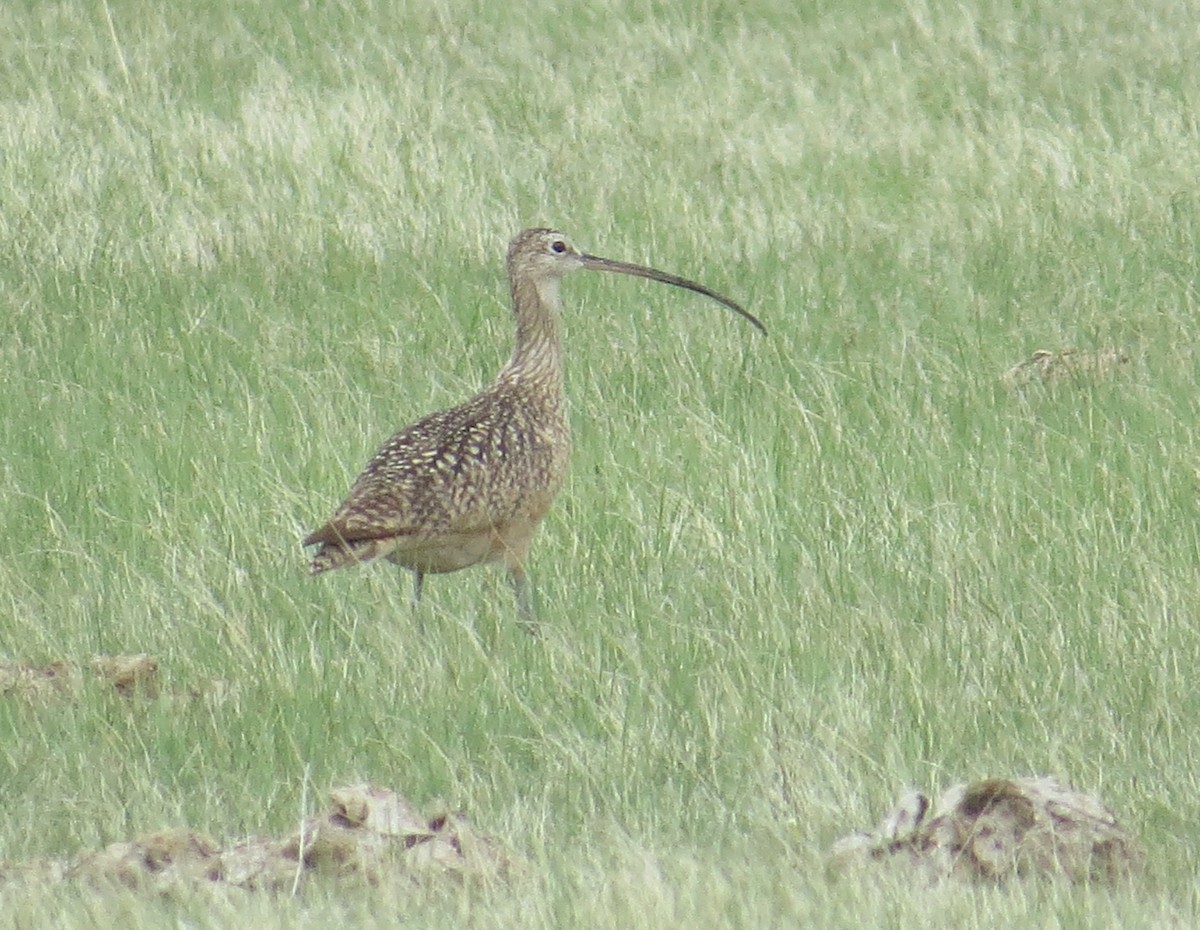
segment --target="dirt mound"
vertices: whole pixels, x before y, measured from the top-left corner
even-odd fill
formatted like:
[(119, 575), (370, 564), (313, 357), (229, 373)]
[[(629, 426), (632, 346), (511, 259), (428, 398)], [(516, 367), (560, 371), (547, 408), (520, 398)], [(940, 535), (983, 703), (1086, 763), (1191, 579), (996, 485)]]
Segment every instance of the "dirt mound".
[(0, 867), (0, 881), (80, 881), (93, 886), (115, 885), (159, 893), (207, 887), (296, 892), (315, 880), (356, 881), (371, 885), (428, 880), (498, 879), (508, 875), (515, 862), (496, 840), (475, 830), (461, 812), (425, 817), (409, 802), (393, 791), (361, 785), (334, 789), (327, 811), (305, 821), (297, 832), (285, 838), (253, 838), (222, 848), (211, 838), (187, 829), (164, 830), (127, 842), (114, 843), (97, 852), (85, 854), (69, 862), (45, 861)]
[(1128, 355), (1114, 348), (1096, 350), (1084, 350), (1066, 349), (1054, 351), (1038, 350), (1028, 359), (1013, 366), (1004, 373), (1003, 380), (1009, 387), (1017, 387), (1035, 382), (1049, 383), (1071, 379), (1079, 381), (1097, 381), (1113, 375), (1121, 365), (1128, 363), (1130, 359)]
[(229, 683), (220, 679), (207, 679), (183, 689), (164, 690), (158, 660), (147, 654), (96, 655), (85, 663), (61, 660), (40, 664), (0, 659), (0, 699), (11, 699), (34, 703), (79, 700), (89, 688), (101, 691), (110, 690), (125, 698), (162, 698), (181, 701), (203, 699), (222, 700), (234, 692)]
[(1140, 869), (1145, 856), (1139, 844), (1117, 821), (1112, 811), (1094, 797), (1067, 788), (1049, 777), (1017, 779), (995, 778), (952, 787), (942, 795), (931, 815), (929, 799), (916, 792), (905, 795), (875, 831), (859, 831), (836, 842), (830, 852), (831, 863), (839, 869), (867, 867), (886, 862), (923, 873), (930, 881), (951, 878), (990, 882), (1035, 875), (1062, 876), (1074, 881), (1117, 882)]
[(79, 664), (61, 660), (40, 665), (13, 661), (0, 661), (0, 697), (25, 699), (34, 701), (77, 696), (87, 675), (103, 685), (112, 688), (124, 696), (140, 695), (150, 697), (157, 696), (159, 684), (158, 662), (146, 654), (103, 656), (95, 656), (85, 668)]

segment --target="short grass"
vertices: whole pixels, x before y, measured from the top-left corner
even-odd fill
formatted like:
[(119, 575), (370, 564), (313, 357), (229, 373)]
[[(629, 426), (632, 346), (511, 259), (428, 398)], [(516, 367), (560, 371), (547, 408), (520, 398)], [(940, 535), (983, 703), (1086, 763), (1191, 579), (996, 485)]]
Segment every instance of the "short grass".
[[(303, 899), (177, 900), (0, 890), (0, 915), (17, 926), (393, 926), (549, 927), (1188, 926), (1198, 922), (1200, 524), (1196, 384), (1200, 49), (1193, 4), (990, 0), (822, 4), (601, 0), (591, 3), (144, 4), (9, 3), (0, 10), (0, 656), (34, 662), (140, 650), (157, 656), (172, 688), (223, 679), (223, 700), (157, 700), (135, 711), (94, 689), (70, 706), (0, 701), (0, 860), (59, 857), (171, 824), (224, 837), (289, 829), (313, 797), (339, 781), (366, 779), (465, 808), (534, 864), (515, 888), (406, 898), (328, 890)], [(501, 255), (516, 229), (551, 223), (588, 249), (697, 277), (747, 304), (771, 329), (766, 340), (713, 303), (646, 282), (581, 276), (566, 283), (575, 469), (534, 550), (547, 637), (536, 642), (515, 631), (508, 587), (486, 570), (429, 579), (422, 636), (408, 611), (409, 581), (389, 566), (308, 579), (298, 539), (333, 507), (378, 442), (416, 415), (467, 396), (504, 361), (511, 337)], [(841, 833), (870, 824), (906, 784), (935, 790), (967, 777), (1047, 772), (1101, 793), (1148, 846), (1146, 877), (1123, 892), (1049, 885), (943, 890), (829, 880), (821, 853)], [(1123, 348), (1132, 360), (1115, 380), (1005, 391), (996, 376), (1035, 348)]]

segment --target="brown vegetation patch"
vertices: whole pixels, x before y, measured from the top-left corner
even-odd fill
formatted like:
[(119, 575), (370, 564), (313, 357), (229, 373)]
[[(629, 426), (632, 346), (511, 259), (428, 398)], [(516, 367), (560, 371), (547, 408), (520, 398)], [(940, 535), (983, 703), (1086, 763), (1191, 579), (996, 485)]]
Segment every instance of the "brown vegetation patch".
[(1131, 357), (1113, 347), (1099, 350), (1083, 350), (1067, 349), (1055, 351), (1036, 350), (1030, 358), (1015, 365), (1006, 371), (1003, 377), (1004, 382), (1012, 388), (1035, 382), (1049, 383), (1067, 380), (1101, 380), (1114, 374), (1120, 366), (1129, 362)]
[(141, 891), (162, 893), (201, 888), (230, 888), (292, 893), (314, 880), (349, 880), (375, 885), (400, 881), (490, 879), (506, 877), (514, 863), (498, 841), (475, 830), (464, 815), (447, 813), (425, 818), (409, 801), (389, 790), (363, 785), (334, 789), (327, 811), (306, 820), (294, 834), (283, 838), (251, 838), (224, 848), (205, 835), (186, 829), (162, 830), (128, 842), (118, 842), (68, 862), (46, 861), (0, 866), (0, 882), (53, 882), (76, 880), (94, 886), (117, 885)]
[(146, 697), (157, 697), (159, 686), (159, 670), (157, 661), (145, 654), (134, 655), (96, 656), (90, 662), (90, 670), (97, 679), (109, 685), (124, 696), (140, 695)]
[(952, 787), (942, 795), (933, 811), (927, 798), (916, 792), (905, 795), (874, 831), (859, 831), (836, 842), (829, 855), (836, 868), (861, 867), (887, 862), (920, 872), (930, 879), (958, 878), (989, 882), (1036, 875), (1062, 876), (1074, 881), (1117, 882), (1140, 869), (1144, 856), (1139, 844), (1099, 799), (1065, 787), (1049, 777), (1016, 779), (994, 778)]
[(0, 697), (19, 698), (34, 701), (77, 696), (86, 674), (90, 674), (93, 679), (125, 696), (140, 695), (153, 698), (158, 692), (159, 673), (157, 661), (144, 654), (94, 657), (86, 667), (76, 663), (60, 660), (40, 665), (20, 662), (0, 661)]
[(76, 692), (80, 684), (80, 673), (77, 667), (63, 660), (40, 665), (0, 660), (0, 697), (37, 700), (68, 695)]
[(125, 698), (140, 698), (151, 699), (163, 696), (171, 699), (192, 700), (201, 698), (222, 699), (229, 695), (230, 689), (227, 682), (215, 679), (202, 682), (199, 686), (163, 693), (158, 660), (146, 654), (127, 654), (123, 655), (97, 655), (85, 664), (61, 660), (40, 664), (0, 660), (0, 698), (14, 698), (36, 703), (57, 700), (73, 700), (82, 697), (84, 682), (91, 682), (103, 690), (110, 689)]

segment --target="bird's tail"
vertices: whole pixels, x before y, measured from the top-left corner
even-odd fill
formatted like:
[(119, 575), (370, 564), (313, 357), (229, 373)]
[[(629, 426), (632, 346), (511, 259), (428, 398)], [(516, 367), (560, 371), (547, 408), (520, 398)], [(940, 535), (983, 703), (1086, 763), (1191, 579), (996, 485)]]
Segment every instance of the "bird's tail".
[(315, 575), (352, 565), (369, 562), (389, 554), (396, 547), (396, 540), (386, 538), (384, 539), (360, 540), (351, 542), (341, 541), (334, 543), (325, 542), (314, 555), (310, 565), (310, 574)]

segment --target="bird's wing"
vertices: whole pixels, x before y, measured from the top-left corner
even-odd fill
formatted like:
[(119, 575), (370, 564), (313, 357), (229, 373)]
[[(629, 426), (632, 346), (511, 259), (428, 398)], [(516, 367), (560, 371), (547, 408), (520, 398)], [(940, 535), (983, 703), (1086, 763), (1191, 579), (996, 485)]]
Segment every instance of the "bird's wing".
[(334, 545), (400, 536), (416, 537), (429, 534), (485, 532), (504, 517), (504, 501), (496, 500), (489, 506), (471, 498), (470, 490), (481, 491), (488, 472), (485, 461), (487, 450), (480, 447), (477, 436), (492, 426), (482, 420), (488, 415), (468, 404), (431, 414), (396, 434), (384, 444), (359, 475), (351, 491), (329, 521), (303, 539), (303, 545), (329, 544)]

